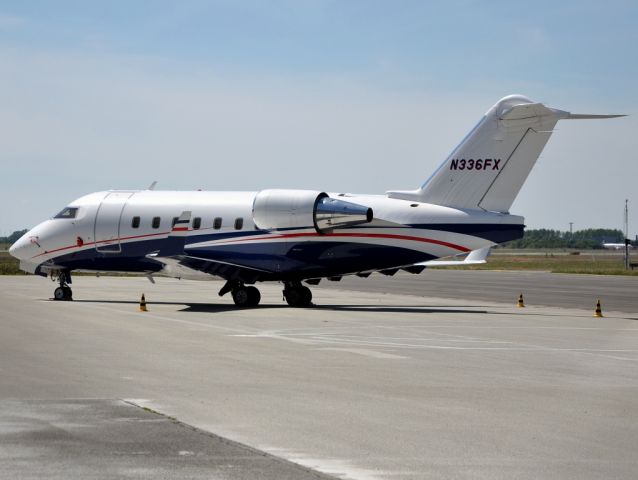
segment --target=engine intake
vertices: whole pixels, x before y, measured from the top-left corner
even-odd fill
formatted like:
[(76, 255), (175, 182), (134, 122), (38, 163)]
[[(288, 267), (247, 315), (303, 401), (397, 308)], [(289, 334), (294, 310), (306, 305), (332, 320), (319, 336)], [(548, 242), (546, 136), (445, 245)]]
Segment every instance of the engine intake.
[(341, 228), (370, 222), (374, 216), (371, 208), (338, 199), (331, 198), (325, 192), (304, 190), (261, 190), (255, 197), (253, 204), (253, 219), (256, 226), (261, 229), (286, 229), (314, 227), (318, 233), (323, 233), (336, 228)]

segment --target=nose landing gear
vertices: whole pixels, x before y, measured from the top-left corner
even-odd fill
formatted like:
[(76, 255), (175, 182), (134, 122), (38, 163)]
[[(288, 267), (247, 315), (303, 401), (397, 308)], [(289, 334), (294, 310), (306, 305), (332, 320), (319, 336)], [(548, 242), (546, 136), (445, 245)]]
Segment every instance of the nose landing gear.
[(60, 286), (54, 290), (54, 300), (63, 301), (69, 301), (73, 300), (72, 295), (72, 289), (68, 285), (68, 283), (71, 283), (71, 279), (70, 272), (60, 271), (57, 275), (57, 279), (52, 272), (51, 279), (58, 282)]

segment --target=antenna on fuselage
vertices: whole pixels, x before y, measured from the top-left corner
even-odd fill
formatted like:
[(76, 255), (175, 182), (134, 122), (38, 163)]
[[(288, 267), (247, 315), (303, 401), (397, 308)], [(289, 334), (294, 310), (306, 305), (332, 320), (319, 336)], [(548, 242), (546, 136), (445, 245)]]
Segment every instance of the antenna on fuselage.
[(157, 185), (157, 181), (153, 181), (147, 189), (148, 190), (154, 190), (156, 185)]

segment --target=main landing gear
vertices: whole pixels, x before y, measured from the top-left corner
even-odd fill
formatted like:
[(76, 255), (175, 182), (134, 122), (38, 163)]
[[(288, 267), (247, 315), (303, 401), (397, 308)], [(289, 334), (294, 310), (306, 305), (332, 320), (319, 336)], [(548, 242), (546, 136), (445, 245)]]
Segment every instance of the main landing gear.
[(232, 291), (233, 300), (235, 304), (240, 307), (253, 307), (258, 305), (261, 299), (261, 295), (259, 291), (256, 287), (252, 286), (242, 286)]
[(312, 293), (310, 289), (299, 282), (284, 282), (285, 287), (283, 291), (283, 294), (286, 301), (291, 307), (309, 307), (312, 303)]
[(72, 289), (68, 285), (68, 283), (71, 283), (71, 279), (70, 272), (61, 271), (57, 275), (57, 279), (52, 273), (51, 279), (58, 282), (60, 286), (54, 290), (54, 300), (63, 301), (69, 301), (73, 300), (72, 295)]
[(242, 282), (229, 280), (219, 292), (219, 295), (222, 296), (229, 292), (231, 293), (235, 304), (239, 307), (254, 307), (258, 305), (261, 299), (261, 295), (258, 289), (253, 286), (245, 286)]
[[(253, 286), (246, 286), (243, 282), (236, 280), (228, 280), (219, 292), (220, 297), (230, 292), (236, 306), (244, 308), (253, 307), (257, 306), (261, 299), (261, 295), (258, 289)], [(312, 292), (308, 287), (304, 286), (298, 281), (288, 281), (284, 283), (283, 295), (286, 301), (291, 307), (307, 307), (312, 305)]]

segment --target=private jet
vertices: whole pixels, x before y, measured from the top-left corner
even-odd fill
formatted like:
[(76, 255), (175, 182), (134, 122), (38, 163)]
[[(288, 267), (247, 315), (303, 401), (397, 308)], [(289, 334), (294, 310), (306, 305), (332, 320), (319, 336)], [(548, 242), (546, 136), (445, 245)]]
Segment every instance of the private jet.
[(53, 278), (58, 284), (53, 296), (58, 300), (72, 300), (71, 272), (126, 272), (146, 275), (152, 282), (155, 275), (194, 279), (225, 279), (220, 295), (230, 293), (237, 307), (258, 306), (261, 296), (255, 285), (261, 282), (282, 282), (285, 301), (292, 307), (311, 306), (312, 294), (307, 285), (316, 285), (323, 279), (338, 280), (347, 275), (366, 277), (376, 271), (390, 276), (401, 270), (416, 274), (429, 266), (483, 263), (490, 247), (523, 237), (524, 217), (510, 214), (511, 206), (559, 120), (609, 118), (623, 116), (575, 114), (545, 106), (520, 95), (510, 95), (493, 105), (448, 157), (418, 189), (406, 191), (393, 190), (381, 195), (355, 194), (317, 190), (267, 189), (255, 192), (217, 191), (157, 191), (153, 185), (145, 190), (113, 190), (91, 193), (71, 202), (54, 217), (32, 228), (10, 248), (10, 254), (19, 259), (22, 271)]

